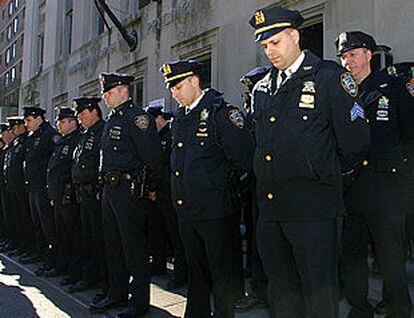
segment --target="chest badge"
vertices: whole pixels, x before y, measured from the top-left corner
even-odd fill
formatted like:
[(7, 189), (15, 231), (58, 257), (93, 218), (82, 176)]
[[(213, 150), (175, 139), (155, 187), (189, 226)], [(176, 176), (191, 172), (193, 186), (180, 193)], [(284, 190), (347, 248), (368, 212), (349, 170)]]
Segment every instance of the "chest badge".
[(387, 97), (383, 96), (379, 99), (378, 104), (378, 108), (381, 109), (388, 109), (389, 107), (389, 99)]
[(209, 113), (207, 109), (203, 109), (200, 114), (200, 120), (196, 135), (197, 137), (201, 137), (204, 138), (208, 137), (208, 127), (207, 122), (209, 115)]

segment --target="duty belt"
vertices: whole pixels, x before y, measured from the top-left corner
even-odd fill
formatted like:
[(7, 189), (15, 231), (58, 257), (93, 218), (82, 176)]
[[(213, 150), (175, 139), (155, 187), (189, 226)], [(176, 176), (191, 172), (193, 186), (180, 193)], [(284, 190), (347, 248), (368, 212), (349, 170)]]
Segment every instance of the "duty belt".
[(131, 174), (116, 172), (108, 172), (104, 174), (103, 179), (104, 183), (109, 184), (115, 186), (120, 185), (118, 184), (122, 181), (137, 181), (138, 178), (131, 175)]

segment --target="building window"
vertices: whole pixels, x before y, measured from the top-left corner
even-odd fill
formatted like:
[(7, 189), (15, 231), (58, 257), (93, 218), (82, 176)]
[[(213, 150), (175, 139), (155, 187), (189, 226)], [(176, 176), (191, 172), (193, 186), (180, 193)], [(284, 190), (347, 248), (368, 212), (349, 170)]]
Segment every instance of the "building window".
[(300, 43), (302, 49), (308, 49), (321, 58), (323, 58), (323, 49), (324, 51), (323, 42), (324, 33), (323, 22), (323, 15), (316, 15), (316, 16), (306, 19), (301, 28), (301, 32)]
[(6, 64), (9, 64), (11, 61), (11, 55), (10, 48), (6, 50), (5, 60)]
[(64, 45), (64, 53), (67, 54), (71, 53), (72, 35), (73, 15), (73, 1), (71, 0), (66, 0), (65, 15), (64, 40), (65, 38)]
[(144, 101), (143, 100), (143, 78), (140, 78), (135, 81), (131, 83), (130, 87), (130, 91), (132, 98), (134, 104), (140, 108), (143, 108)]
[(3, 34), (5, 33), (1, 32), (0, 35), (0, 41), (3, 41)]
[(200, 76), (201, 86), (204, 88), (210, 88), (211, 86), (211, 54), (209, 53), (193, 58), (202, 64), (202, 67), (200, 71)]
[(97, 28), (96, 26), (97, 35), (99, 35), (103, 33), (104, 31), (104, 21), (100, 13), (96, 7), (95, 5), (96, 24)]
[(7, 87), (9, 84), (9, 75), (8, 71), (5, 75), (5, 86)]
[(13, 32), (12, 25), (9, 25), (7, 29), (7, 39), (10, 40), (12, 38), (13, 34)]
[(14, 82), (16, 79), (16, 69), (14, 66), (11, 70), (11, 82)]
[(18, 8), (20, 4), (20, 0), (15, 0), (15, 7)]
[(12, 58), (15, 58), (16, 56), (17, 46), (15, 41), (12, 45)]
[(9, 5), (8, 12), (10, 16), (14, 13), (14, 9), (13, 2), (10, 2)]
[(19, 22), (18, 18), (15, 18), (13, 22), (13, 29), (14, 33), (17, 33), (18, 31)]
[(5, 17), (5, 10), (6, 9), (2, 10), (2, 19), (6, 18)]

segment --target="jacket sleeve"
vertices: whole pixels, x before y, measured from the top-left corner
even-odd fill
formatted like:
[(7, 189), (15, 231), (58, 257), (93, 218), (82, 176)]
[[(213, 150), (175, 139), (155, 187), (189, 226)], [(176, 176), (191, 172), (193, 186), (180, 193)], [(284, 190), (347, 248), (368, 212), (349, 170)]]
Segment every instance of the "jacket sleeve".
[(157, 131), (154, 119), (148, 114), (140, 113), (142, 114), (137, 114), (132, 118), (131, 131), (131, 136), (137, 152), (139, 156), (149, 170), (149, 187), (150, 191), (154, 191), (157, 188), (160, 181), (162, 168), (162, 160), (163, 160), (161, 143)]
[(245, 173), (251, 173), (252, 169), (254, 145), (252, 136), (250, 132), (245, 119), (240, 110), (232, 106), (222, 106), (217, 112), (217, 128), (219, 141), (223, 148), (226, 157), (230, 164), (230, 168), (235, 171), (241, 176)]
[(330, 85), (329, 89), (330, 99), (330, 115), (332, 123), (332, 127), (336, 142), (338, 154), (341, 162), (344, 175), (349, 175), (361, 168), (361, 164), (368, 155), (370, 148), (370, 128), (365, 115), (364, 106), (358, 96), (358, 86), (350, 73), (338, 67), (330, 79)]

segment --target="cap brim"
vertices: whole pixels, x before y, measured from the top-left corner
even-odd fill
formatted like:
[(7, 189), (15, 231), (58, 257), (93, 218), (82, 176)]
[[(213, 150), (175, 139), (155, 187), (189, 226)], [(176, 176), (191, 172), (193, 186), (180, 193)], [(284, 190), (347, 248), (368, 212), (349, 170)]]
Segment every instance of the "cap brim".
[(281, 28), (276, 28), (260, 33), (256, 35), (255, 42), (259, 42), (268, 38), (288, 28), (289, 27), (279, 27)]

